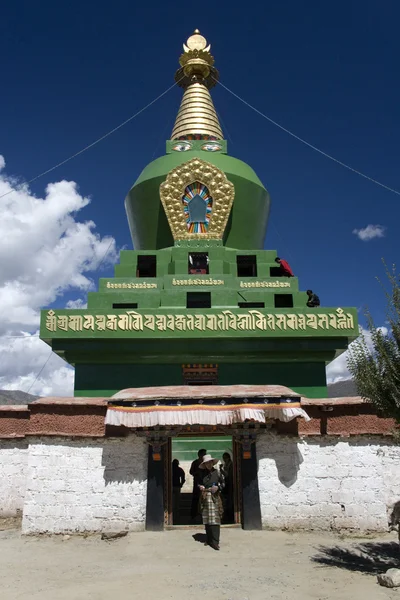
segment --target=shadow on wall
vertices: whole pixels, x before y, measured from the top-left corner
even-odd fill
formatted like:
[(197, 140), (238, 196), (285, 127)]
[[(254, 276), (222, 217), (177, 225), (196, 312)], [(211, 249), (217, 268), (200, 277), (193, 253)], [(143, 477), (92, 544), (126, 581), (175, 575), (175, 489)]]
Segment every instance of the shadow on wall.
[(295, 439), (287, 438), (283, 440), (279, 440), (278, 446), (275, 444), (276, 438), (273, 438), (273, 442), (270, 449), (268, 444), (258, 452), (258, 460), (266, 459), (270, 459), (274, 461), (276, 466), (279, 481), (287, 488), (291, 487), (297, 480), (298, 472), (304, 459), (299, 449), (299, 442)]
[(106, 486), (114, 482), (123, 483), (132, 483), (134, 482), (141, 483), (147, 480), (147, 445), (142, 439), (138, 439), (126, 438), (122, 444), (118, 440), (110, 442), (103, 447), (102, 456), (102, 465), (104, 468), (103, 476)]
[(318, 554), (312, 558), (312, 561), (321, 565), (337, 568), (342, 568), (351, 571), (356, 571), (369, 574), (377, 574), (382, 573), (391, 568), (399, 568), (399, 544), (396, 542), (367, 542), (369, 543), (358, 544), (348, 548), (337, 546), (328, 547), (322, 546), (318, 548)]

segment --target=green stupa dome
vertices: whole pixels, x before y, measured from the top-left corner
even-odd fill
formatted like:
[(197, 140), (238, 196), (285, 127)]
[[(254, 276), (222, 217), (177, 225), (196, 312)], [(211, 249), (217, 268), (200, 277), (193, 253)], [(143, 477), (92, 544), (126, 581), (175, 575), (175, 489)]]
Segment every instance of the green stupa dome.
[[(201, 162), (204, 171), (209, 166), (214, 175), (213, 197), (220, 199), (212, 205), (212, 198), (210, 204), (210, 224), (222, 218), (224, 225), (221, 238), (225, 246), (240, 249), (263, 249), (270, 207), (269, 194), (251, 167), (242, 161), (227, 155), (227, 148), (209, 90), (218, 82), (218, 73), (205, 38), (197, 31), (184, 43), (184, 52), (180, 58), (181, 67), (174, 78), (185, 91), (171, 136), (171, 140), (167, 142), (167, 153), (149, 164), (142, 172), (126, 197), (125, 204), (133, 245), (136, 250), (160, 249), (174, 245), (179, 236), (173, 222), (179, 218), (184, 219), (184, 204), (180, 205), (180, 198), (184, 196), (186, 186), (189, 181), (184, 181), (186, 164), (194, 165), (193, 176), (196, 180), (196, 159)], [(167, 213), (160, 196), (160, 190), (173, 170), (178, 191), (179, 203), (174, 215)], [(234, 186), (234, 201), (229, 204), (229, 214), (224, 204), (223, 179)], [(188, 235), (185, 230), (184, 236), (202, 238), (205, 242), (210, 235), (205, 224), (201, 233)], [(187, 222), (187, 231), (194, 230)], [(204, 183), (197, 176), (199, 186)]]

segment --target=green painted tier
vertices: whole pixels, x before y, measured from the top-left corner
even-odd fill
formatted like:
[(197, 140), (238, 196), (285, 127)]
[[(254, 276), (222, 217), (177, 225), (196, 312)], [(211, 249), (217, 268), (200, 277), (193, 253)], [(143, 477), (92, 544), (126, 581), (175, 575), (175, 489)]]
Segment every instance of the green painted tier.
[[(183, 384), (183, 364), (217, 364), (219, 385), (244, 384), (284, 385), (308, 397), (320, 397), (326, 394), (325, 366), (344, 351), (358, 333), (357, 312), (354, 308), (325, 307), (311, 308), (306, 306), (307, 294), (299, 289), (297, 277), (280, 277), (275, 260), (277, 252), (270, 250), (241, 250), (224, 246), (220, 240), (177, 241), (173, 247), (150, 251), (121, 251), (120, 264), (115, 265), (113, 277), (100, 279), (99, 291), (88, 293), (88, 309), (42, 310), (40, 335), (58, 355), (75, 367), (75, 395), (80, 396), (109, 396), (124, 388)], [(194, 252), (207, 257), (203, 273), (192, 273), (190, 258)]]
[(224, 244), (237, 249), (263, 249), (270, 208), (270, 196), (252, 168), (242, 161), (225, 154), (199, 151), (176, 152), (163, 156), (150, 163), (142, 172), (125, 199), (125, 205), (134, 248), (138, 250), (154, 250), (173, 246), (173, 239), (164, 209), (160, 201), (159, 185), (164, 182), (169, 172), (176, 167), (194, 158), (199, 158), (212, 164), (223, 171), (235, 187), (235, 197), (224, 238)]

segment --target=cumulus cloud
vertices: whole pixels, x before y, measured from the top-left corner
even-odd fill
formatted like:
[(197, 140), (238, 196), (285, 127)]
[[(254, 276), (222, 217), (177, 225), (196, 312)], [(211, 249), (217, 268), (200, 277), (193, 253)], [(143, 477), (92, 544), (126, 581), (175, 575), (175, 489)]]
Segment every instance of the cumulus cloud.
[(74, 387), (74, 370), (65, 363), (59, 356), (52, 352), (50, 347), (38, 338), (38, 332), (32, 334), (21, 332), (19, 336), (13, 337), (0, 336), (0, 389), (19, 390), (42, 396), (54, 395), (59, 396), (72, 396)]
[(352, 233), (356, 235), (360, 240), (365, 241), (369, 241), (375, 238), (381, 238), (385, 236), (386, 227), (379, 225), (374, 225), (369, 224), (365, 228), (359, 229), (354, 229)]
[(81, 298), (79, 298), (75, 300), (69, 300), (66, 305), (67, 310), (68, 309), (86, 309), (87, 307), (87, 302), (86, 302)]
[[(90, 198), (80, 195), (76, 182), (60, 181), (48, 185), (42, 198), (36, 197), (26, 185), (16, 185), (14, 180), (6, 176), (4, 158), (0, 155), (0, 195), (14, 191), (1, 199), (0, 242), (0, 388), (28, 390), (33, 373), (36, 377), (50, 352), (50, 347), (31, 334), (38, 328), (40, 309), (50, 305), (67, 292), (76, 291), (79, 297), (66, 303), (67, 308), (85, 308), (85, 301), (79, 296), (96, 287), (91, 276), (99, 265), (105, 266), (116, 261), (117, 255), (115, 240), (109, 236), (101, 237), (95, 230), (94, 221), (78, 221), (78, 212), (90, 203)], [(53, 354), (31, 392), (38, 394), (72, 394), (73, 371), (58, 356)]]
[[(350, 379), (352, 377), (348, 369), (347, 365), (348, 355), (348, 351), (346, 351), (328, 365), (326, 369), (327, 381), (329, 383), (333, 383)], [(365, 328), (360, 327), (360, 333), (364, 334), (368, 348), (372, 349), (371, 335), (369, 331), (364, 329)], [(380, 327), (379, 330), (385, 335), (387, 335), (389, 331), (387, 327)], [(350, 343), (350, 348), (352, 345)]]

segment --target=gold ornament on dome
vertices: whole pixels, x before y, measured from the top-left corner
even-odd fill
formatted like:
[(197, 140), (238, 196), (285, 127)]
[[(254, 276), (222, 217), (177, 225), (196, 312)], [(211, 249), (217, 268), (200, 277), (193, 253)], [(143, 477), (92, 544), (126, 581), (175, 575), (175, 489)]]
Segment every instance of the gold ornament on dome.
[[(160, 185), (160, 196), (171, 230), (174, 240), (207, 239), (222, 239), (224, 234), (230, 212), (233, 204), (235, 191), (234, 186), (227, 178), (224, 172), (213, 165), (201, 159), (194, 158), (170, 171), (165, 182)], [(213, 204), (207, 231), (203, 233), (189, 233), (184, 209), (183, 198), (186, 188), (195, 182), (199, 182), (207, 187), (212, 198)]]

